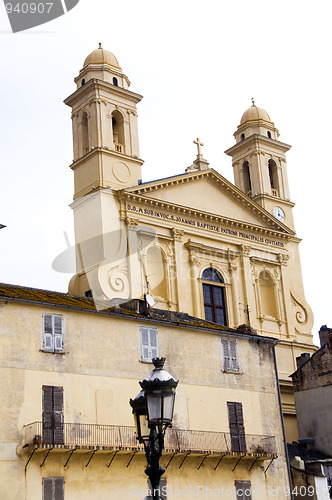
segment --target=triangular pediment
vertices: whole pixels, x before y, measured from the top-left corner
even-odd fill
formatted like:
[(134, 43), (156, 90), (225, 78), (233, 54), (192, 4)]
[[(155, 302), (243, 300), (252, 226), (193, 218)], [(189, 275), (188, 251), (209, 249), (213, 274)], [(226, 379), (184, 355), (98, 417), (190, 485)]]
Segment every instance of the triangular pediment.
[(171, 204), (188, 208), (199, 212), (212, 214), (216, 216), (270, 229), (284, 233), (293, 234), (295, 233), (286, 226), (277, 221), (271, 214), (247, 196), (230, 182), (213, 169), (208, 169), (196, 172), (193, 172), (146, 183), (125, 190), (125, 191)]

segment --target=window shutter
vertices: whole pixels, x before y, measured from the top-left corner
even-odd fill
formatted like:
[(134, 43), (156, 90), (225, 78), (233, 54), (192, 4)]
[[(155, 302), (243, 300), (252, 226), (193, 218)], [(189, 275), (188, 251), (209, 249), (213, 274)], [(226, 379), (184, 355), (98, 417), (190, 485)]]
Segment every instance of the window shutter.
[(42, 495), (43, 500), (53, 500), (53, 478), (43, 478), (43, 497)]
[(147, 361), (149, 361), (149, 332), (147, 328), (141, 328), (141, 346), (142, 356), (142, 360)]
[(153, 360), (151, 359), (158, 357), (158, 352), (157, 335), (157, 331), (154, 329), (150, 329), (150, 343), (151, 361)]
[(234, 340), (229, 340), (230, 361), (230, 363), (232, 372), (233, 371), (238, 371), (238, 363), (237, 356), (236, 341)]
[(152, 328), (141, 328), (141, 344), (142, 360), (147, 362), (151, 362), (153, 358), (158, 357), (158, 345), (157, 330)]
[(229, 341), (226, 339), (224, 339), (223, 342), (224, 360), (224, 367), (225, 371), (230, 371), (231, 367), (230, 352), (229, 345)]
[(52, 319), (52, 315), (44, 315), (43, 318), (43, 346), (45, 350), (53, 350), (53, 340)]
[(250, 481), (235, 481), (235, 486), (236, 490), (237, 500), (250, 500), (252, 499), (251, 494), (251, 485)]
[(64, 478), (54, 478), (54, 500), (64, 500)]
[(61, 316), (54, 315), (53, 317), (54, 327), (54, 350), (57, 351), (63, 351), (63, 321)]

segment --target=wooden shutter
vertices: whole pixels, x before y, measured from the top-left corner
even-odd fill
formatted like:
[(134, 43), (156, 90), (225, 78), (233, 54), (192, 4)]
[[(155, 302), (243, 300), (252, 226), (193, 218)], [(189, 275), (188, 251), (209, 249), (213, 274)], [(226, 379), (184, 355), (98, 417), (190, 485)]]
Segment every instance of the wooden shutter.
[(158, 357), (158, 346), (157, 329), (152, 328), (141, 327), (141, 352), (142, 360), (148, 362), (152, 362), (152, 358)]
[(251, 492), (251, 485), (250, 481), (235, 481), (235, 485), (236, 491), (237, 500), (250, 500), (252, 499)]
[(223, 339), (224, 362), (224, 370), (226, 371), (237, 372), (238, 370), (238, 365), (237, 352), (236, 341), (234, 340), (227, 339)]
[(63, 444), (63, 388), (54, 386), (42, 386), (43, 394), (43, 440), (44, 444)]
[(43, 494), (42, 496), (43, 500), (64, 500), (64, 478), (43, 478)]
[(245, 452), (246, 450), (245, 433), (243, 415), (242, 403), (234, 402), (227, 402), (230, 432), (231, 442), (231, 447), (232, 451), (237, 452)]
[(53, 351), (54, 346), (53, 343), (53, 336), (52, 319), (52, 315), (46, 314), (43, 317), (43, 347), (45, 350), (49, 350)]
[(53, 317), (53, 322), (54, 330), (53, 328), (54, 334), (54, 350), (57, 351), (63, 351), (63, 320), (61, 316), (55, 315)]

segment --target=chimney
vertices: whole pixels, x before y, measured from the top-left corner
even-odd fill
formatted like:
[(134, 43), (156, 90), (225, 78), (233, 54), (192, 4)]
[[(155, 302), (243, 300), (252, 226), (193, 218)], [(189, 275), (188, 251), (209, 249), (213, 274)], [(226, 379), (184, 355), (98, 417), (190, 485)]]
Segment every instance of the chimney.
[(310, 359), (310, 353), (302, 353), (301, 356), (296, 357), (296, 359), (297, 369), (298, 369)]
[(319, 331), (319, 334), (321, 347), (329, 341), (329, 337), (331, 336), (332, 332), (332, 328), (328, 328), (326, 325), (322, 325)]

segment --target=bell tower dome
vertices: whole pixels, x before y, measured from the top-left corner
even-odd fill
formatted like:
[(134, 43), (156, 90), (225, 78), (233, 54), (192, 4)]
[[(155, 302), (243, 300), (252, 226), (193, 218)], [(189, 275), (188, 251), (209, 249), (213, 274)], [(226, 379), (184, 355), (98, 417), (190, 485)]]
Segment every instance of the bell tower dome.
[(139, 153), (136, 104), (141, 101), (142, 96), (129, 90), (130, 82), (127, 76), (123, 72), (116, 57), (100, 46), (86, 57), (83, 66), (75, 80), (77, 90), (64, 101), (72, 110), (73, 138), (74, 159), (71, 167), (74, 171), (75, 183), (74, 200), (96, 189), (111, 187), (117, 190), (127, 186), (136, 185), (141, 178), (141, 167), (143, 162), (139, 157)]
[(237, 144), (224, 152), (232, 158), (235, 185), (251, 198), (271, 213), (281, 222), (294, 229), (292, 210), (293, 204), (290, 199), (287, 174), (286, 153), (292, 146), (279, 141), (279, 132), (268, 114), (264, 109), (257, 107), (252, 99), (252, 106), (243, 113), (240, 123), (234, 135)]

